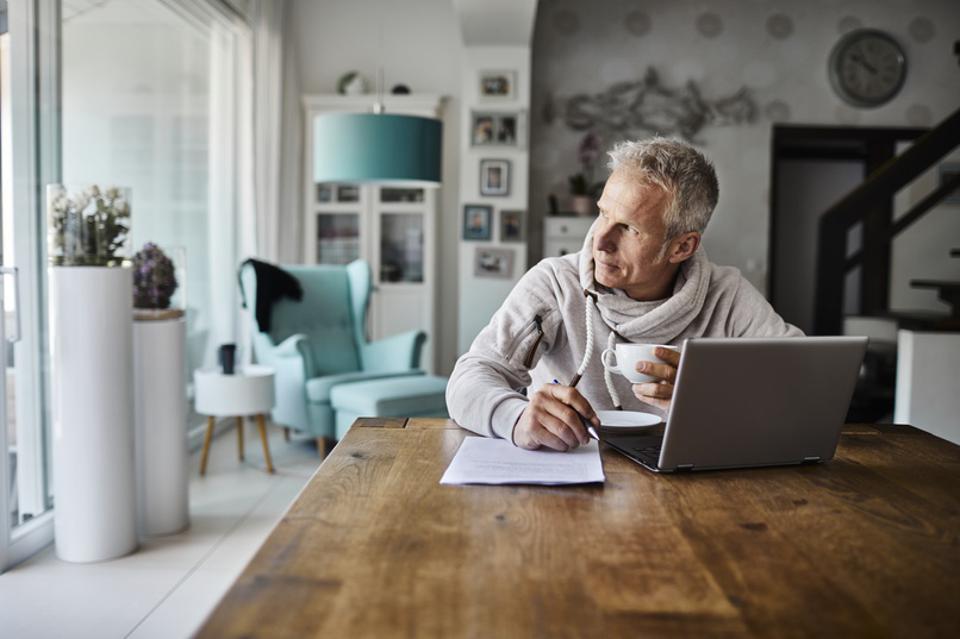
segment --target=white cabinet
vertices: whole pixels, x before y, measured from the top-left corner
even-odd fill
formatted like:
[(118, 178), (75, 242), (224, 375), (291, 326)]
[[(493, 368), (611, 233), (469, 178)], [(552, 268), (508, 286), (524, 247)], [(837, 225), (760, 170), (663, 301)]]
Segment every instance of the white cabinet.
[(554, 257), (576, 252), (582, 248), (583, 242), (590, 227), (596, 218), (592, 216), (588, 217), (556, 216), (546, 216), (544, 220), (544, 257)]
[[(305, 243), (305, 259), (307, 263), (326, 264), (346, 264), (358, 258), (366, 260), (371, 266), (374, 289), (372, 294), (367, 329), (372, 340), (411, 330), (424, 330), (428, 337), (421, 360), (421, 367), (433, 373), (435, 344), (438, 337), (434, 312), (437, 274), (436, 226), (439, 189), (415, 186), (330, 183), (314, 183), (312, 176), (312, 153), (309, 147), (305, 155), (306, 204)], [(335, 111), (348, 112), (369, 111), (373, 96), (306, 96), (304, 100), (307, 128), (305, 139), (312, 145), (314, 117), (322, 113)], [(440, 98), (428, 96), (386, 96), (386, 112), (439, 117)]]

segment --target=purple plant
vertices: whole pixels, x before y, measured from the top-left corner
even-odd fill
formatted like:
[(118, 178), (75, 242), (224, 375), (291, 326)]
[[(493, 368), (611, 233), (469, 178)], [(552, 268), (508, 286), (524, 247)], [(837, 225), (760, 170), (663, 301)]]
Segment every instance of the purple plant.
[(134, 272), (134, 307), (142, 309), (164, 309), (169, 308), (172, 295), (178, 287), (173, 261), (155, 244), (149, 241), (133, 256)]

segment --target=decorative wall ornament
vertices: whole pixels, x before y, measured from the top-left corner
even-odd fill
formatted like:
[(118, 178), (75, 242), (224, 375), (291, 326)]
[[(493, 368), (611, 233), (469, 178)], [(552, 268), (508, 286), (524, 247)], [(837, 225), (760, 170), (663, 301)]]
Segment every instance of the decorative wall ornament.
[(604, 140), (640, 133), (667, 135), (677, 135), (694, 142), (696, 134), (706, 125), (723, 126), (753, 122), (758, 108), (749, 88), (743, 87), (731, 95), (713, 100), (705, 99), (696, 83), (690, 79), (683, 88), (669, 88), (661, 84), (658, 74), (649, 66), (642, 80), (617, 83), (597, 94), (579, 94), (566, 98), (548, 98), (543, 114), (545, 121), (550, 125), (559, 115), (568, 127), (576, 131), (593, 131)]

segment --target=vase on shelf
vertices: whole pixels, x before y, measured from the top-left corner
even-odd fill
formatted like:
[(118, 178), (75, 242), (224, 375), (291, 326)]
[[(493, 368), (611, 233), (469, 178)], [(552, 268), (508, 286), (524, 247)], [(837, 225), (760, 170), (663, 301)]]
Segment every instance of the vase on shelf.
[(571, 197), (571, 210), (578, 216), (586, 217), (589, 216), (594, 215), (594, 210), (595, 204), (593, 198), (587, 195), (576, 195)]
[(133, 435), (132, 348), (132, 270), (129, 265), (130, 195), (128, 189), (91, 187), (70, 192), (63, 185), (49, 185), (47, 191), (52, 416), (55, 511), (54, 518), (56, 556), (68, 562), (91, 562), (117, 558), (137, 548)]

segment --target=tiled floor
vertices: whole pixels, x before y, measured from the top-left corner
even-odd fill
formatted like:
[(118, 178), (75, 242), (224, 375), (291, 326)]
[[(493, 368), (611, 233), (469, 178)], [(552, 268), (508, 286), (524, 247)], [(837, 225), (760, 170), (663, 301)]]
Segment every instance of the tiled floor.
[(262, 471), (263, 459), (256, 430), (247, 424), (246, 462), (242, 464), (236, 458), (236, 439), (233, 428), (224, 432), (214, 441), (205, 479), (198, 476), (199, 453), (192, 456), (190, 491), (191, 526), (183, 534), (146, 540), (136, 554), (99, 564), (71, 564), (57, 560), (52, 547), (0, 576), (0, 638), (161, 638), (188, 637), (195, 632), (250, 559), (321, 461), (311, 441), (285, 443), (280, 428), (270, 428), (270, 447), (277, 473), (271, 476)]

